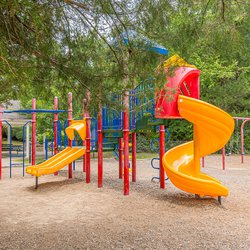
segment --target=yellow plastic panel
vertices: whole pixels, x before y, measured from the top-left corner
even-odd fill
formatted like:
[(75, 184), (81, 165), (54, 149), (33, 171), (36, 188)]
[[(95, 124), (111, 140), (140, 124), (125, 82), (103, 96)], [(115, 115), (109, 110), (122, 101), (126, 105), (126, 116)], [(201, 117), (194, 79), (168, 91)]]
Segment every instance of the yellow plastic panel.
[(78, 133), (82, 140), (85, 140), (86, 138), (86, 119), (82, 119), (84, 120), (73, 120), (71, 121), (71, 125), (66, 128), (66, 130), (65, 130), (67, 135), (70, 140), (73, 140), (74, 138), (74, 132), (76, 131)]
[(232, 135), (234, 128), (234, 121), (232, 117), (222, 110), (208, 103), (195, 99), (180, 95), (178, 98), (178, 109), (182, 117), (183, 117), (194, 124), (194, 141), (183, 144), (173, 148), (166, 152), (163, 157), (163, 166), (170, 180), (175, 186), (184, 191), (204, 196), (210, 196), (214, 197), (219, 196), (228, 196), (229, 191), (225, 186), (221, 185), (219, 181), (212, 177), (200, 172), (200, 158), (217, 151), (225, 145)]
[(164, 62), (164, 68), (177, 67), (183, 67), (196, 68), (195, 66), (188, 63), (182, 58), (178, 55), (176, 54), (174, 55)]

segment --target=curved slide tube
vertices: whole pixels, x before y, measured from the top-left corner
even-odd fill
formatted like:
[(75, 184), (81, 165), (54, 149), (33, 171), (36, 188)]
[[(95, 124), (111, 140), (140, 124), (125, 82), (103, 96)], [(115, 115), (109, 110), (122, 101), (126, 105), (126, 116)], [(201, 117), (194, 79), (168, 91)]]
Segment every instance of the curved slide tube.
[(232, 117), (222, 110), (212, 105), (202, 101), (181, 95), (178, 96), (178, 109), (181, 116), (187, 120), (194, 124), (194, 140), (190, 142), (175, 147), (166, 152), (163, 157), (163, 166), (169, 178), (174, 185), (180, 189), (187, 192), (203, 196), (210, 196), (214, 197), (227, 196), (229, 192), (225, 186), (221, 185), (219, 181), (212, 177), (200, 172), (200, 158), (217, 151), (225, 145), (232, 135), (234, 128), (234, 121)]

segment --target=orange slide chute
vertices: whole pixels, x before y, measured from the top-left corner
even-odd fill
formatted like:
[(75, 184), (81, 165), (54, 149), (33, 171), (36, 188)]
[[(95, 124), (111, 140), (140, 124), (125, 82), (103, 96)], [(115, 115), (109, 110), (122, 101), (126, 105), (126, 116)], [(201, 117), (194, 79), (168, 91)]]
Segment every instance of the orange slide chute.
[(229, 192), (227, 188), (221, 184), (218, 180), (205, 174), (200, 171), (200, 158), (206, 155), (216, 152), (224, 146), (230, 138), (234, 129), (234, 121), (232, 117), (222, 110), (212, 105), (202, 101), (181, 95), (178, 95), (178, 111), (182, 117), (194, 124), (194, 137), (193, 141), (175, 147), (166, 152), (163, 157), (163, 166), (169, 178), (174, 185), (180, 189), (187, 192), (203, 196), (210, 196), (214, 197), (219, 196), (227, 196)]

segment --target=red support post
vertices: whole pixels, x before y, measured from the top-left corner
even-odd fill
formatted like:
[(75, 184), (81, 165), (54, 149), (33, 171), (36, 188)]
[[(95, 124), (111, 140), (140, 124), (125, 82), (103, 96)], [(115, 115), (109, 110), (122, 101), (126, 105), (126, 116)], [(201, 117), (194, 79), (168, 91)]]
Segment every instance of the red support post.
[[(68, 94), (68, 126), (72, 125), (71, 124), (72, 118), (73, 107), (72, 106), (72, 94), (70, 91)], [(72, 164), (71, 162), (68, 166), (68, 178), (71, 179), (73, 174), (72, 171)], [(68, 146), (71, 147), (72, 147), (72, 142), (69, 138), (68, 140)]]
[(0, 181), (2, 178), (2, 122), (3, 110), (1, 106), (0, 107)]
[(160, 141), (160, 155), (159, 153), (160, 161), (160, 188), (164, 189), (165, 187), (165, 172), (163, 166), (163, 161), (162, 161), (164, 153), (165, 153), (165, 129), (164, 125), (160, 125), (159, 137)]
[(87, 118), (86, 116), (86, 158), (85, 156), (86, 164), (86, 183), (90, 183), (90, 120), (89, 113)]
[(244, 122), (244, 120), (241, 126), (241, 163), (244, 163), (244, 152), (245, 154), (244, 150), (245, 146), (244, 148), (244, 124), (243, 126)]
[(123, 142), (123, 138), (119, 138), (119, 179), (122, 179), (123, 177), (123, 145), (122, 147)]
[(222, 169), (225, 170), (225, 147), (223, 147), (222, 150)]
[(98, 119), (98, 187), (101, 188), (103, 184), (103, 143), (102, 126), (102, 108), (100, 104), (99, 108)]
[(124, 101), (125, 108), (124, 115), (124, 125), (123, 129), (124, 145), (124, 195), (129, 195), (129, 91), (127, 91), (125, 92)]
[[(54, 113), (54, 125), (53, 123), (54, 127), (53, 125), (54, 135), (54, 154), (55, 156), (58, 152), (58, 144), (57, 146), (58, 138), (58, 113)], [(58, 110), (58, 99), (56, 96), (54, 99), (54, 110)], [(55, 176), (58, 175), (58, 172), (55, 172), (54, 174)]]
[[(35, 165), (36, 163), (36, 114), (34, 111), (32, 114), (32, 144), (31, 161), (32, 165)], [(36, 108), (36, 100), (34, 97), (32, 100), (32, 109), (35, 110)]]
[(205, 157), (202, 157), (202, 166), (204, 169), (205, 165)]
[(241, 125), (241, 163), (244, 163), (245, 145), (244, 138), (244, 127), (247, 122), (250, 121), (250, 120), (249, 118), (245, 118), (242, 124)]
[(132, 182), (136, 182), (136, 134), (134, 131), (132, 134)]
[(87, 101), (86, 124), (86, 159), (86, 183), (90, 183), (90, 162), (91, 144), (91, 136), (90, 129), (91, 131), (90, 114), (89, 110), (90, 100), (90, 93), (91, 92), (87, 91), (86, 96)]
[[(83, 99), (82, 110), (82, 115), (83, 119), (86, 118), (86, 99)], [(84, 154), (83, 157), (83, 172), (86, 172), (86, 154)], [(87, 140), (83, 141), (83, 146), (87, 147), (86, 146), (86, 141)]]

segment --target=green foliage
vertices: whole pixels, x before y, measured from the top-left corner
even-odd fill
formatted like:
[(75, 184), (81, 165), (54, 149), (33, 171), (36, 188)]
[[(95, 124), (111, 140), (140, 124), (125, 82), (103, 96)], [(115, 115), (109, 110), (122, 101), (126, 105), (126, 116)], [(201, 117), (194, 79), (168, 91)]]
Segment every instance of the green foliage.
[(193, 126), (191, 123), (184, 120), (170, 120), (168, 125), (167, 128), (169, 130), (170, 134), (170, 140), (177, 141), (183, 141), (192, 140), (193, 132)]
[(147, 135), (140, 133), (138, 134), (137, 135), (137, 151), (138, 153), (143, 152), (154, 152), (150, 146), (150, 143), (153, 138), (152, 137), (152, 136)]
[(3, 126), (2, 129), (2, 137), (6, 139), (7, 139), (7, 127)]
[[(22, 128), (20, 127), (13, 127), (12, 130), (12, 139), (18, 141), (22, 141)], [(8, 131), (7, 126), (3, 126), (2, 134), (3, 138), (7, 139)]]
[(12, 139), (18, 141), (22, 141), (22, 128), (20, 127), (13, 127), (12, 132)]

